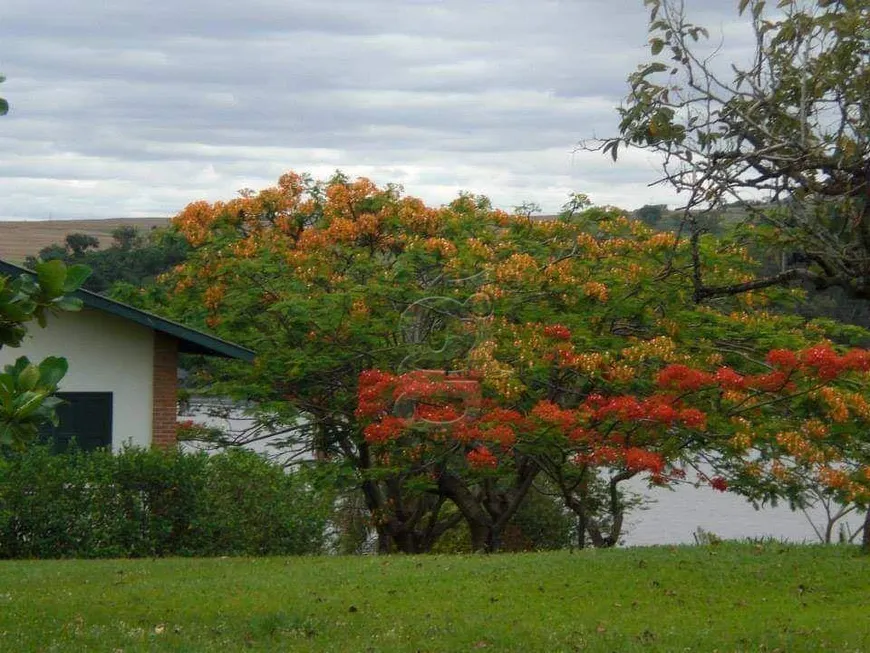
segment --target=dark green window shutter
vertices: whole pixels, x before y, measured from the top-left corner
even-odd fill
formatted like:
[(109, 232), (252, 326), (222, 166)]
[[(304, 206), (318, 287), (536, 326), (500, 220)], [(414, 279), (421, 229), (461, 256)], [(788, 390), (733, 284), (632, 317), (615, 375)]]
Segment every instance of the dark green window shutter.
[(53, 443), (54, 450), (58, 452), (66, 450), (73, 436), (79, 448), (88, 451), (103, 447), (112, 447), (112, 400), (113, 396), (111, 392), (63, 392), (56, 395), (66, 402), (58, 407), (57, 412), (60, 422), (58, 426), (47, 425), (41, 429), (41, 440)]

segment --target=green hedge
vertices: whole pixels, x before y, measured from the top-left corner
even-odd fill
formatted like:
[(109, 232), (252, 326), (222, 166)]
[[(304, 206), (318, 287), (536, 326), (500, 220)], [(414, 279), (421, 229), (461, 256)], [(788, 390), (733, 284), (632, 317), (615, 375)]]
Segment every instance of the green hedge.
[(39, 446), (0, 459), (0, 558), (84, 558), (170, 556), (281, 555), (320, 553), (324, 546), (332, 500), (317, 488), (304, 473), (285, 474), (284, 469), (247, 450), (233, 450), (216, 455), (129, 449), (115, 455), (105, 451), (52, 454), (47, 446)]

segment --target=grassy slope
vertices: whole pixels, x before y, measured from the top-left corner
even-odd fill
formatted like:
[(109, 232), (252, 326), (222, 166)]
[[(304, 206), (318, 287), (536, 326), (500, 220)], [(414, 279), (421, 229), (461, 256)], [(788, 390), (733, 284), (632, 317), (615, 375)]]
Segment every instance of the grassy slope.
[(133, 226), (145, 233), (155, 226), (165, 226), (169, 224), (169, 218), (120, 218), (114, 219), (34, 221), (0, 221), (0, 257), (11, 262), (21, 263), (28, 255), (35, 255), (44, 247), (54, 244), (62, 244), (68, 233), (84, 233), (96, 237), (103, 247), (111, 244), (111, 232), (119, 226)]
[(8, 562), (0, 564), (0, 651), (198, 651), (223, 650), (400, 651), (865, 651), (870, 650), (870, 622), (866, 613), (870, 594), (870, 560), (847, 548), (724, 545), (710, 548), (655, 548), (481, 557), (462, 556), (335, 558)]

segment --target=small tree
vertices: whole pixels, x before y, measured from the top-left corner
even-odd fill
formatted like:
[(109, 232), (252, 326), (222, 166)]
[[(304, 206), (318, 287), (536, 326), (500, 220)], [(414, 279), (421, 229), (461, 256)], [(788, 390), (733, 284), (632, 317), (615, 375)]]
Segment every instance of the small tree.
[(81, 233), (70, 233), (65, 238), (65, 244), (70, 253), (75, 257), (81, 257), (90, 249), (97, 249), (100, 243), (98, 239), (92, 235)]
[(699, 234), (698, 212), (712, 211), (736, 200), (747, 213), (753, 238), (786, 253), (799, 252), (799, 256), (783, 256), (780, 270), (732, 284), (720, 285), (710, 281), (698, 255), (694, 260), (694, 293), (696, 301), (805, 279), (819, 288), (838, 287), (857, 298), (870, 299), (870, 44), (870, 5), (864, 0), (780, 0), (772, 13), (764, 0), (739, 0), (739, 13), (748, 13), (756, 49), (745, 63), (722, 64), (717, 49), (704, 46), (707, 30), (688, 21), (679, 0), (643, 0), (650, 9), (651, 61), (629, 76), (631, 90), (620, 112), (619, 136), (585, 144), (586, 148), (603, 150), (616, 159), (621, 146), (637, 147), (662, 155), (664, 173), (661, 179), (686, 196), (685, 216), (696, 246)]

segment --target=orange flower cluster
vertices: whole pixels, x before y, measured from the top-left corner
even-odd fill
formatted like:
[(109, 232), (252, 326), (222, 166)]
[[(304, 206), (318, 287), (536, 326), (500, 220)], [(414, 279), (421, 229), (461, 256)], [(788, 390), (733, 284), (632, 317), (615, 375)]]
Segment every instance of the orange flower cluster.
[(454, 256), (456, 254), (457, 250), (456, 246), (451, 242), (445, 238), (433, 237), (425, 240), (423, 244), (424, 248), (429, 252), (436, 253), (442, 257), (447, 258)]
[(590, 297), (602, 303), (607, 302), (608, 298), (608, 288), (602, 283), (594, 281), (589, 281), (582, 285), (583, 293), (588, 297)]
[(531, 255), (523, 253), (513, 254), (505, 261), (495, 266), (495, 275), (498, 282), (503, 283), (513, 283), (531, 280), (538, 274), (538, 265), (536, 260)]
[(830, 387), (820, 389), (820, 393), (826, 405), (826, 413), (834, 423), (845, 423), (849, 418), (849, 409), (845, 397), (835, 389)]

